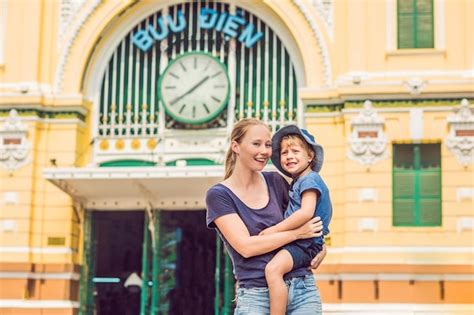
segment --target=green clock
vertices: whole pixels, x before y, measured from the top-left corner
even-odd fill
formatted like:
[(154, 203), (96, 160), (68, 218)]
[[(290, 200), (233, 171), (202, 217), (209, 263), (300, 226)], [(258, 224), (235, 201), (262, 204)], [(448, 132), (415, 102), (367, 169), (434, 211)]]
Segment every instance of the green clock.
[(208, 122), (217, 117), (224, 108), (229, 98), (230, 86), (230, 82), (225, 65), (216, 58), (207, 53), (201, 52), (190, 52), (179, 56), (170, 62), (162, 74), (158, 84), (159, 88), (160, 98), (167, 114), (177, 121), (182, 123), (191, 124), (200, 124)]

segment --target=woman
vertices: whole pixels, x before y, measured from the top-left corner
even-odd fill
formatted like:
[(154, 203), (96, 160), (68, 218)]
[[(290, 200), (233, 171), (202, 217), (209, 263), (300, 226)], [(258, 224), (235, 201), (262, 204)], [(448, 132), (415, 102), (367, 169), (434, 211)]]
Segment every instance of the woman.
[[(269, 295), (264, 273), (265, 266), (279, 248), (295, 240), (320, 236), (322, 228), (319, 218), (314, 218), (298, 229), (259, 236), (260, 231), (283, 220), (283, 212), (288, 202), (288, 182), (276, 172), (261, 172), (271, 156), (271, 132), (266, 124), (256, 119), (243, 119), (235, 125), (231, 134), (231, 144), (226, 156), (224, 181), (210, 188), (206, 196), (207, 212), (207, 225), (217, 229), (224, 242), (233, 263), (235, 276), (238, 281), (236, 314), (269, 314)], [(321, 314), (321, 303), (319, 293), (311, 273), (307, 268), (299, 268), (287, 274), (285, 278), (289, 289), (287, 313), (295, 315)], [(313, 260), (317, 266), (326, 253), (324, 251)]]

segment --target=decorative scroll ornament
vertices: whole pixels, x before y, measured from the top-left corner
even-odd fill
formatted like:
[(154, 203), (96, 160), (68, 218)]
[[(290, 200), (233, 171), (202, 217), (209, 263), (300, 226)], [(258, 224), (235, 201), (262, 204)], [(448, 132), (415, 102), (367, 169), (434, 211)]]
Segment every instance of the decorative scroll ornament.
[(30, 161), (30, 157), (31, 145), (27, 138), (27, 127), (23, 125), (18, 115), (16, 110), (12, 109), (2, 128), (0, 130), (0, 164), (11, 172), (29, 163)]
[(451, 115), (447, 118), (449, 129), (449, 135), (446, 140), (446, 147), (454, 154), (457, 159), (463, 166), (467, 166), (473, 162), (474, 158), (474, 116), (470, 107), (467, 99), (463, 99), (456, 113)]
[(380, 160), (387, 158), (388, 154), (387, 149), (387, 145), (388, 141), (383, 131), (384, 129), (384, 119), (378, 116), (375, 110), (373, 109), (371, 101), (367, 100), (364, 103), (364, 107), (357, 117), (354, 118), (351, 123), (352, 128), (352, 132), (348, 139), (349, 150), (347, 154), (349, 158), (358, 162), (364, 165), (371, 165)]
[(417, 78), (412, 78), (409, 80), (404, 82), (406, 87), (407, 87), (411, 95), (420, 95), (427, 83), (427, 81), (416, 77)]

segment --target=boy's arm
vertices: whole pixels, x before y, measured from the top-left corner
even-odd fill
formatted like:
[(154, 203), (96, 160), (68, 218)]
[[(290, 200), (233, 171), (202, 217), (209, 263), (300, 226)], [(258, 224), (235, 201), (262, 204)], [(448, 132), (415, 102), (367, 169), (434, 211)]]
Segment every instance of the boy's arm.
[(268, 228), (264, 230), (260, 233), (262, 235), (291, 230), (299, 227), (305, 223), (313, 217), (316, 205), (317, 199), (317, 191), (313, 189), (309, 189), (304, 191), (302, 195), (301, 208), (296, 211), (287, 218), (274, 226)]

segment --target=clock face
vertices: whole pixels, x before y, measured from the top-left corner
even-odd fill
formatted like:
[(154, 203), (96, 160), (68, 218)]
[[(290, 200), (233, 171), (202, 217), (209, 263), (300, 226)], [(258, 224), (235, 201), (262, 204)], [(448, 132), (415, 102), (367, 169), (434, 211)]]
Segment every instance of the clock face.
[(219, 115), (227, 103), (229, 97), (230, 83), (225, 66), (217, 59), (206, 53), (202, 52), (195, 52), (182, 55), (171, 61), (160, 78), (159, 85), (160, 97), (167, 113), (175, 120), (183, 123), (198, 124), (210, 121)]

